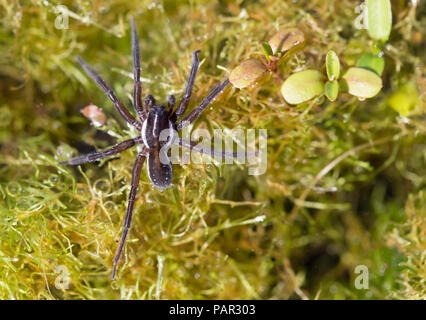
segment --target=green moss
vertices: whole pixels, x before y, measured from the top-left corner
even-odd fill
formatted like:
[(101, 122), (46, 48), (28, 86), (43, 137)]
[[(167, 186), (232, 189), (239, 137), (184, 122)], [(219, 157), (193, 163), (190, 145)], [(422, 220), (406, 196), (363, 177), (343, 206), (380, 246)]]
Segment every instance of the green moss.
[[(296, 106), (286, 105), (280, 94), (281, 81), (298, 70), (323, 67), (327, 51), (334, 50), (346, 68), (354, 65), (371, 44), (367, 31), (354, 29), (357, 1), (232, 1), (141, 1), (117, 0), (102, 4), (90, 1), (64, 2), (72, 13), (67, 30), (56, 29), (54, 7), (59, 1), (34, 1), (26, 5), (16, 1), (0, 1), (0, 75), (0, 299), (274, 299), (305, 298), (332, 299), (425, 298), (424, 281), (424, 233), (425, 141), (426, 129), (424, 100), (424, 19), (419, 8), (402, 6), (401, 2), (392, 3), (394, 12), (399, 12), (386, 47), (382, 91), (373, 99), (362, 101), (343, 93), (333, 103), (322, 98)], [(181, 94), (185, 85), (193, 50), (200, 49), (202, 62), (190, 108), (195, 106), (226, 73), (245, 59), (261, 57), (258, 42), (266, 40), (284, 26), (300, 28), (307, 36), (308, 42), (303, 50), (289, 57), (274, 77), (251, 91), (230, 89), (200, 119), (196, 126), (208, 128), (236, 127), (268, 129), (268, 170), (263, 176), (248, 176), (245, 166), (175, 165), (174, 185), (162, 193), (152, 188), (144, 170), (131, 230), (116, 282), (110, 282), (112, 261), (120, 234), (136, 150), (125, 151), (118, 159), (72, 168), (57, 165), (58, 158), (100, 149), (134, 134), (122, 123), (110, 102), (76, 64), (75, 55), (81, 55), (105, 77), (125, 104), (129, 106), (132, 93), (129, 15), (134, 15), (140, 36), (144, 94), (151, 93), (163, 102), (169, 93)], [(410, 100), (410, 112), (404, 119), (388, 105), (405, 83), (416, 84), (416, 99)], [(104, 131), (94, 129), (79, 111), (90, 103), (102, 108), (109, 118)], [(356, 265), (367, 265), (370, 273), (369, 290), (355, 289)], [(66, 276), (70, 279), (68, 289), (63, 286)]]

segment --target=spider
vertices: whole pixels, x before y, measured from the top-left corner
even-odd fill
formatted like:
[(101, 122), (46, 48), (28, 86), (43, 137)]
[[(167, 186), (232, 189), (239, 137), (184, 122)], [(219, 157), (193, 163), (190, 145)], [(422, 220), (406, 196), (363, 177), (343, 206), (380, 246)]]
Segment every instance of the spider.
[[(89, 162), (93, 162), (122, 152), (136, 145), (141, 145), (141, 150), (137, 155), (133, 168), (131, 184), (126, 215), (123, 224), (124, 224), (120, 242), (113, 263), (112, 280), (115, 279), (117, 268), (131, 224), (134, 208), (134, 204), (143, 164), (147, 158), (147, 170), (148, 176), (153, 186), (161, 190), (167, 188), (172, 183), (173, 170), (170, 162), (159, 161), (162, 154), (173, 143), (207, 155), (218, 154), (214, 151), (197, 148), (193, 143), (184, 140), (171, 134), (167, 141), (160, 141), (160, 134), (162, 130), (178, 131), (197, 120), (203, 111), (225, 88), (230, 83), (228, 79), (218, 84), (202, 101), (196, 108), (183, 118), (192, 94), (194, 82), (199, 65), (199, 50), (192, 52), (192, 65), (186, 88), (176, 109), (176, 99), (174, 95), (170, 95), (167, 99), (167, 107), (157, 103), (152, 95), (147, 95), (142, 105), (142, 90), (140, 78), (140, 53), (137, 30), (134, 21), (131, 17), (131, 39), (133, 59), (134, 86), (133, 97), (133, 105), (139, 121), (128, 111), (107, 83), (81, 58), (77, 57), (79, 63), (85, 71), (107, 95), (126, 122), (137, 129), (140, 135), (135, 138), (129, 139), (119, 143), (109, 149), (78, 156), (59, 163), (66, 165), (78, 165)], [(227, 157), (237, 157), (238, 153), (221, 152), (218, 156)]]

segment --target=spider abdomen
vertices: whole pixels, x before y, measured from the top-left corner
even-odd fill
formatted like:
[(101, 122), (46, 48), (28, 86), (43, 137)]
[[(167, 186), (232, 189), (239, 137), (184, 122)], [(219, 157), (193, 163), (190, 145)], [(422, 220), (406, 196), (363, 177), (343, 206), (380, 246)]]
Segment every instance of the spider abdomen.
[(152, 184), (158, 189), (163, 190), (171, 184), (173, 176), (173, 170), (172, 165), (167, 155), (167, 151), (161, 148), (161, 151), (154, 150), (149, 152), (147, 158), (147, 170), (148, 176)]

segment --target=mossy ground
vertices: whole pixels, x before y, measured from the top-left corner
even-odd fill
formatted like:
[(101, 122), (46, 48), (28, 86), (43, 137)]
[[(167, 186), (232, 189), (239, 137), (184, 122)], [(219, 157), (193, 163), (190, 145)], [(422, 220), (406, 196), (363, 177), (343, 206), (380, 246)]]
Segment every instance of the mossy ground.
[[(378, 96), (364, 102), (343, 93), (333, 104), (322, 99), (296, 106), (287, 106), (280, 94), (280, 83), (294, 71), (311, 68), (323, 70), (327, 50), (335, 50), (345, 67), (352, 66), (363, 53), (370, 52), (371, 41), (365, 31), (353, 28), (359, 1), (274, 1), (135, 1), (129, 0), (60, 2), (73, 12), (66, 30), (55, 29), (55, 1), (4, 1), (0, 2), (1, 19), (0, 40), (0, 299), (7, 299), (315, 299), (426, 299), (426, 190), (426, 123), (424, 97), (426, 84), (424, 42), (425, 18), (424, 1), (417, 7), (407, 6), (405, 1), (392, 1), (394, 20), (391, 37), (385, 47), (386, 67), (383, 75), (384, 87)], [(76, 154), (100, 149), (135, 134), (124, 125), (112, 105), (75, 62), (75, 55), (81, 55), (109, 81), (119, 97), (129, 106), (132, 93), (129, 15), (134, 16), (139, 30), (144, 94), (151, 93), (163, 102), (170, 93), (180, 95), (186, 83), (192, 50), (201, 49), (202, 60), (191, 108), (237, 64), (247, 58), (259, 56), (258, 41), (268, 39), (281, 26), (298, 27), (309, 37), (306, 47), (281, 66), (278, 75), (252, 90), (229, 90), (197, 121), (197, 126), (209, 129), (242, 127), (268, 130), (268, 166), (265, 175), (249, 176), (244, 165), (175, 165), (174, 186), (162, 192), (153, 189), (143, 171), (131, 230), (116, 282), (110, 281), (112, 263), (126, 207), (135, 149), (122, 153), (118, 159), (72, 168), (58, 165), (57, 160), (70, 145)], [(78, 110), (91, 103), (98, 105), (108, 114), (107, 134), (91, 126)], [(369, 267), (369, 289), (355, 289), (355, 268), (358, 264)], [(390, 107), (403, 103), (414, 111), (405, 119)], [(64, 269), (69, 272), (69, 289), (55, 286), (64, 274)]]

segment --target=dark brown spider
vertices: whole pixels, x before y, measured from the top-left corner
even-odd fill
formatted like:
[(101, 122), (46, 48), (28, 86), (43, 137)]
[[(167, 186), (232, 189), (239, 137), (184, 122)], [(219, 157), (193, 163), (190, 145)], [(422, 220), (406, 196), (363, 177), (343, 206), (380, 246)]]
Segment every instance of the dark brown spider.
[[(168, 141), (160, 141), (159, 136), (162, 130), (172, 129), (178, 131), (197, 120), (202, 112), (222, 91), (229, 83), (228, 79), (216, 86), (202, 101), (197, 107), (186, 116), (182, 118), (187, 108), (192, 92), (195, 78), (199, 65), (198, 50), (192, 53), (192, 67), (185, 91), (178, 107), (174, 110), (176, 99), (172, 94), (167, 98), (168, 108), (162, 105), (157, 105), (152, 95), (147, 95), (142, 106), (140, 74), (140, 58), (138, 37), (134, 21), (131, 18), (134, 85), (134, 108), (139, 118), (140, 122), (129, 112), (102, 78), (79, 57), (76, 58), (82, 67), (107, 95), (123, 118), (141, 133), (138, 137), (121, 142), (109, 149), (75, 157), (59, 163), (69, 165), (79, 165), (87, 162), (91, 162), (119, 153), (136, 145), (142, 145), (142, 149), (138, 154), (133, 168), (131, 185), (126, 216), (124, 220), (124, 227), (119, 246), (113, 262), (112, 279), (115, 279), (117, 268), (131, 223), (135, 198), (138, 188), (141, 170), (144, 162), (147, 157), (147, 170), (150, 181), (157, 188), (163, 190), (171, 184), (173, 172), (171, 162), (165, 164), (160, 159), (161, 153), (172, 143), (209, 155), (216, 154), (213, 150), (198, 149), (192, 143), (171, 135)], [(226, 157), (236, 157), (237, 153), (229, 153), (223, 152), (219, 155)]]

